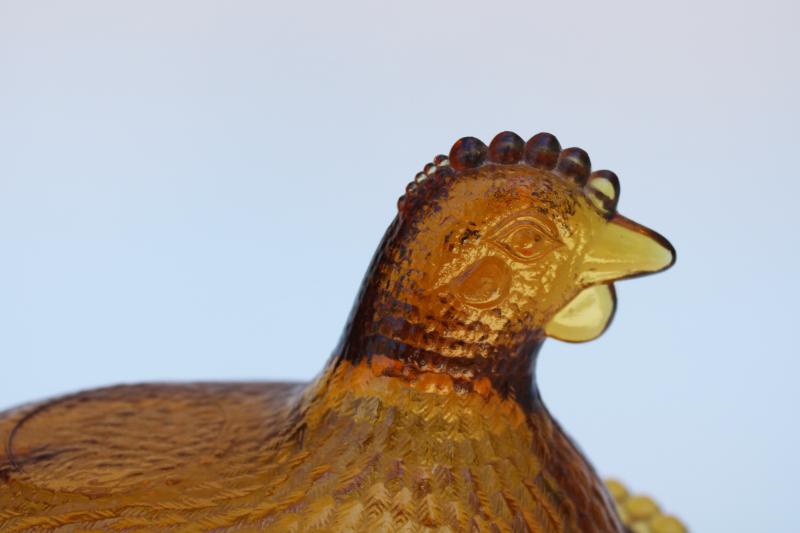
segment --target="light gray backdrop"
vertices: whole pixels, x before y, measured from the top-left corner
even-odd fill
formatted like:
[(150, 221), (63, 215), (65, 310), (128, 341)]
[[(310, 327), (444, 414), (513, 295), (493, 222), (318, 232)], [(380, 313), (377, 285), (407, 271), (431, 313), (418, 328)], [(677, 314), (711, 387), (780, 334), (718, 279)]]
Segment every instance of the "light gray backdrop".
[(612, 168), (622, 179), (621, 212), (666, 234), (678, 249), (678, 264), (667, 274), (618, 284), (620, 306), (616, 321), (603, 339), (582, 346), (548, 342), (540, 356), (539, 377), (545, 401), (605, 475), (619, 476), (639, 491), (651, 493), (699, 532), (788, 532), (797, 531), (798, 427), (798, 244), (799, 146), (798, 3), (789, 1), (551, 2), (331, 2), (0, 0), (0, 408), (86, 387), (149, 380), (307, 379), (319, 370), (334, 346), (369, 258), (391, 217), (404, 186), (426, 161), (464, 134), (488, 139), (509, 128), (526, 137), (543, 129), (588, 150), (597, 168)]

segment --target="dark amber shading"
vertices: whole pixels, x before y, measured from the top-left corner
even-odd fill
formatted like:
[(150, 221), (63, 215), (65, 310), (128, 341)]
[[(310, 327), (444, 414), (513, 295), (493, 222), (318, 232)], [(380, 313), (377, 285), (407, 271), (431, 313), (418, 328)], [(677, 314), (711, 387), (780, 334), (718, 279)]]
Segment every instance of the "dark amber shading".
[(507, 131), (499, 134), (494, 138), (490, 144), (488, 153), (490, 161), (503, 164), (510, 164), (519, 162), (522, 158), (524, 154), (525, 142), (520, 136), (513, 132)]
[(459, 140), (452, 146), (449, 157), (450, 164), (454, 169), (459, 170), (474, 168), (480, 166), (485, 160), (487, 152), (487, 146), (480, 140), (473, 137), (464, 137)]
[(556, 166), (561, 150), (561, 146), (558, 140), (554, 135), (544, 132), (542, 132), (530, 138), (526, 144), (525, 149), (525, 159), (527, 163), (535, 167), (547, 169), (551, 169)]
[(438, 166), (442, 165), (449, 162), (448, 156), (441, 154), (438, 155), (433, 158), (433, 163)]
[(585, 184), (591, 171), (591, 162), (588, 154), (583, 150), (577, 147), (573, 147), (562, 150), (557, 166), (557, 171), (564, 176), (572, 179), (581, 185)]

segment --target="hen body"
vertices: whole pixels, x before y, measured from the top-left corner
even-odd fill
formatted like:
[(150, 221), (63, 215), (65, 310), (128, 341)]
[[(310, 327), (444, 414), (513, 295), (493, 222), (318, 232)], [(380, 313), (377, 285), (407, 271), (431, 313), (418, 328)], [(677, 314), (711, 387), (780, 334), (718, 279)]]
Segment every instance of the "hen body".
[[(498, 398), (444, 397), (393, 386), (391, 382), (365, 384), (362, 390), (342, 386), (343, 372), (324, 385), (266, 383), (120, 386), (96, 390), (13, 411), (2, 416), (0, 431), (7, 450), (0, 457), (0, 523), (2, 531), (106, 531), (139, 529), (316, 531), (422, 531), (446, 529), (452, 531), (620, 531), (604, 490), (593, 473), (543, 408), (527, 414)], [(345, 372), (350, 383), (364, 370), (352, 368)], [(452, 415), (472, 410), (470, 417)]]

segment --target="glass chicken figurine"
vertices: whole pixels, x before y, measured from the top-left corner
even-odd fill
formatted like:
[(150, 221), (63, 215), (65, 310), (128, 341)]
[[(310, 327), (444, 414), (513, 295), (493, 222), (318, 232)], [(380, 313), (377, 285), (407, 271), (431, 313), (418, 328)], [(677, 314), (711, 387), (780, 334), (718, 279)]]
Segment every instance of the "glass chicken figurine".
[(418, 173), (398, 201), (398, 212), (377, 249), (339, 343), (321, 374), (310, 383), (263, 382), (124, 385), (82, 392), (0, 413), (0, 532), (231, 531), (328, 532), (462, 532), (683, 533), (686, 528), (647, 497), (631, 495), (616, 481), (604, 482), (546, 409), (534, 380), (537, 355), (546, 337), (573, 342), (589, 341), (603, 333), (615, 313), (614, 281), (664, 270), (675, 262), (675, 251), (664, 237), (616, 213), (621, 188), (614, 172), (591, 169), (589, 156), (580, 148), (562, 148), (555, 136), (541, 132), (526, 142), (513, 132), (502, 132), (488, 146), (472, 136), (458, 140), (447, 156), (437, 156)]

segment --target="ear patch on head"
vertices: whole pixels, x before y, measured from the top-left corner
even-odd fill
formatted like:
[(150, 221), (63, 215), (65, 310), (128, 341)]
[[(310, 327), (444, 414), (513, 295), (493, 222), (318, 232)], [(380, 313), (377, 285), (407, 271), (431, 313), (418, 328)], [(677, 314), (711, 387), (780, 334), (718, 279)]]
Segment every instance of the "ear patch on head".
[(555, 314), (545, 327), (545, 332), (547, 336), (568, 342), (584, 342), (592, 340), (598, 337), (607, 329), (613, 318), (616, 307), (616, 296), (613, 284), (601, 284), (584, 289), (564, 307)]
[(504, 261), (492, 255), (481, 259), (471, 265), (450, 283), (453, 291), (463, 303), (478, 308), (489, 308), (498, 304), (508, 296), (511, 284), (512, 271)]

